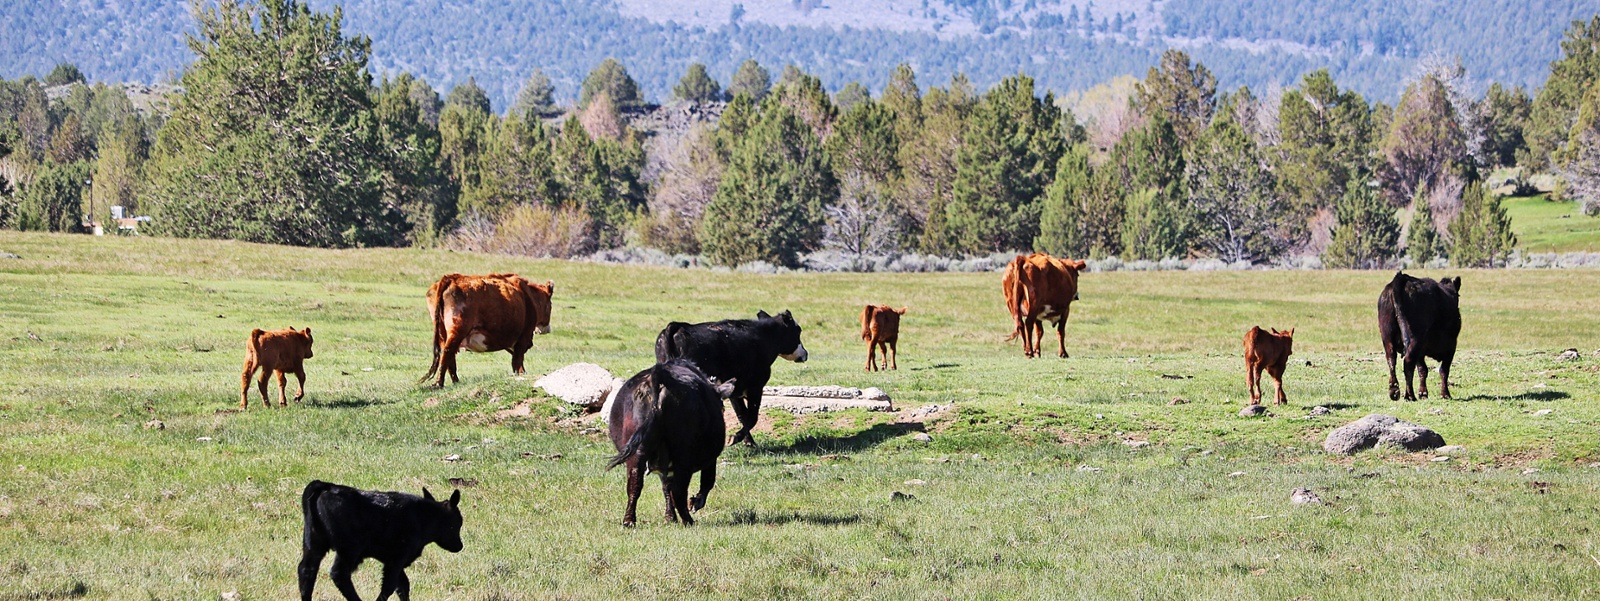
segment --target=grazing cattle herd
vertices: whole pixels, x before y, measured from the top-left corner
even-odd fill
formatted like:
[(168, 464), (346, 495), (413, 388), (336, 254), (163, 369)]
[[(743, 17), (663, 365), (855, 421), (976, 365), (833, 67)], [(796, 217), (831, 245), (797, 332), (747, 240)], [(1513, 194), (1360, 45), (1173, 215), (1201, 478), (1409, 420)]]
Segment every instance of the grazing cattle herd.
[[(803, 363), (809, 356), (801, 340), (802, 327), (788, 310), (772, 315), (760, 310), (754, 319), (735, 319), (693, 324), (670, 321), (655, 340), (656, 364), (632, 376), (618, 390), (608, 416), (609, 435), (617, 450), (607, 467), (627, 466), (627, 501), (623, 524), (633, 526), (645, 475), (653, 471), (661, 478), (667, 521), (693, 525), (692, 512), (703, 508), (716, 479), (717, 461), (725, 446), (724, 399), (730, 402), (741, 426), (726, 444), (754, 444), (752, 433), (776, 358)], [(349, 576), (365, 558), (385, 563), (380, 600), (394, 593), (409, 599), (409, 583), (404, 571), (431, 542), (451, 552), (461, 551), (459, 490), (446, 501), (395, 492), (372, 492), (313, 480), (303, 491), (304, 553), (298, 570), (302, 599), (309, 599), (321, 560), (329, 550), (338, 552), (330, 575), (346, 599), (358, 599)], [(534, 334), (550, 332), (553, 282), (534, 284), (516, 274), (499, 273), (479, 276), (446, 274), (426, 292), (427, 310), (433, 322), (433, 361), (423, 379), (442, 387), (447, 374), (457, 383), (456, 356), (462, 347), (475, 352), (509, 351), (514, 372), (521, 375)], [(1378, 297), (1378, 324), (1390, 371), (1390, 398), (1401, 396), (1395, 373), (1396, 356), (1401, 357), (1406, 377), (1405, 399), (1413, 400), (1413, 372), (1421, 378), (1421, 397), (1427, 397), (1425, 358), (1439, 360), (1440, 395), (1449, 398), (1448, 376), (1461, 326), (1459, 306), (1460, 277), (1438, 281), (1397, 273)], [(1056, 327), (1060, 357), (1066, 358), (1065, 327), (1072, 302), (1079, 299), (1078, 278), (1086, 263), (1035, 253), (1011, 260), (1002, 277), (1003, 298), (1014, 323), (1008, 341), (1022, 335), (1025, 357), (1040, 357), (1046, 320)], [(304, 359), (311, 358), (311, 329), (251, 332), (242, 380), (241, 409), (247, 406), (250, 378), (260, 368), (260, 391), (266, 405), (268, 374), (277, 373), (281, 406), (285, 406), (285, 373), (294, 373), (302, 386), (295, 399), (304, 397)], [(1244, 336), (1246, 379), (1252, 404), (1260, 404), (1262, 371), (1274, 378), (1276, 404), (1287, 404), (1282, 381), (1295, 332), (1253, 327)], [(868, 304), (861, 313), (862, 339), (868, 343), (866, 370), (896, 369), (899, 322), (908, 309)], [(698, 494), (687, 495), (693, 474), (701, 474)]]

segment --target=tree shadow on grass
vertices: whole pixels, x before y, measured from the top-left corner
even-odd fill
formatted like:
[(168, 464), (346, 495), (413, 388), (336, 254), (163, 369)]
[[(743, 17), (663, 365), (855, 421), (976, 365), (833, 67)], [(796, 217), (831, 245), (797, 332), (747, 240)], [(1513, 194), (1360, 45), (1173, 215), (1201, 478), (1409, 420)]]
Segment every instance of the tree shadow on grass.
[(60, 589), (35, 591), (26, 593), (13, 593), (0, 596), (0, 601), (24, 601), (58, 599), (74, 599), (86, 597), (90, 589), (84, 582), (75, 582), (69, 587), (64, 587)]
[(1496, 401), (1519, 401), (1548, 402), (1567, 399), (1571, 397), (1569, 393), (1559, 390), (1544, 389), (1512, 395), (1491, 395), (1475, 394), (1464, 398), (1456, 399), (1464, 402), (1477, 400)]
[(917, 371), (932, 370), (952, 368), (962, 366), (958, 363), (939, 363), (923, 367), (916, 367), (908, 368), (908, 371)]
[(798, 454), (809, 455), (835, 453), (850, 453), (859, 452), (876, 446), (894, 438), (918, 432), (926, 431), (922, 423), (880, 423), (854, 434), (841, 437), (801, 435), (788, 444), (763, 444), (758, 446), (758, 450), (772, 454)]
[(729, 522), (713, 522), (718, 526), (753, 526), (757, 525), (778, 526), (793, 523), (799, 523), (816, 526), (844, 526), (857, 524), (863, 521), (860, 514), (803, 513), (799, 512), (775, 513), (763, 515), (752, 509), (739, 509), (733, 511)]
[(368, 398), (356, 398), (347, 397), (329, 400), (325, 399), (310, 400), (305, 404), (309, 407), (336, 409), (353, 409), (388, 404), (388, 402), (376, 399)]

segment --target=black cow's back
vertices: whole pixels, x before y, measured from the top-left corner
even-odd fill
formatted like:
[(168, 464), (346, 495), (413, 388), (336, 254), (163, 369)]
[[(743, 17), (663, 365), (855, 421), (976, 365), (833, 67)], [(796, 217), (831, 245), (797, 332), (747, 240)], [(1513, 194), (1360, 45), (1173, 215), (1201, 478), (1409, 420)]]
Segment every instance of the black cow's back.
[(1399, 273), (1381, 292), (1378, 304), (1380, 335), (1397, 349), (1405, 347), (1407, 337), (1414, 339), (1418, 351), (1424, 355), (1441, 361), (1452, 359), (1462, 322), (1459, 307), (1459, 294), (1460, 278), (1447, 278), (1442, 282), (1429, 278), (1418, 278)]

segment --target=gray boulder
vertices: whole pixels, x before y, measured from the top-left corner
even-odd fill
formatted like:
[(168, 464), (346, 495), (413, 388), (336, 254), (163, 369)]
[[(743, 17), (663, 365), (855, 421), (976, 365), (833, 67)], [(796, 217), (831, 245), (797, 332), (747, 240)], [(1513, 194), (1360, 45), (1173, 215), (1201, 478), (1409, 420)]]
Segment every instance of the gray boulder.
[(591, 409), (600, 408), (622, 384), (622, 380), (614, 377), (605, 369), (597, 365), (589, 363), (575, 363), (557, 370), (537, 380), (535, 386), (542, 389), (549, 394), (569, 403)]
[(1347, 455), (1382, 444), (1394, 444), (1411, 451), (1439, 448), (1446, 444), (1442, 436), (1426, 427), (1383, 414), (1372, 414), (1335, 429), (1329, 433), (1323, 445), (1325, 451), (1332, 454)]
[(1257, 404), (1248, 404), (1241, 408), (1238, 414), (1241, 417), (1257, 417), (1267, 415), (1269, 414), (1265, 406)]

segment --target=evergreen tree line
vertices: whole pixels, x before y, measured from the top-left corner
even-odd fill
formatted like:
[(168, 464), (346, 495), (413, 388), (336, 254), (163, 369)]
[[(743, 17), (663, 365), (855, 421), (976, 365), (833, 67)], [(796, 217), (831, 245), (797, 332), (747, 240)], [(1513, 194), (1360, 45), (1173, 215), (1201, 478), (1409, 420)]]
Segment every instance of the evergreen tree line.
[[(265, 0), (253, 9), (229, 0), (200, 11), (189, 44), (196, 55), (168, 109), (142, 113), (116, 88), (83, 85), (74, 67), (0, 86), (0, 175), (0, 226), (74, 232), (115, 204), (152, 215), (151, 233), (315, 246), (445, 245), (476, 250), (566, 257), (631, 244), (696, 255), (725, 266), (757, 261), (797, 267), (806, 253), (830, 249), (855, 259), (896, 252), (960, 255), (1033, 249), (1064, 255), (1132, 260), (1195, 257), (1262, 263), (1309, 251), (1333, 267), (1373, 268), (1443, 257), (1467, 266), (1502, 264), (1515, 244), (1504, 209), (1480, 174), (1511, 164), (1563, 173), (1575, 198), (1584, 193), (1583, 169), (1595, 154), (1600, 69), (1593, 50), (1600, 18), (1570, 28), (1547, 85), (1535, 93), (1494, 84), (1482, 98), (1469, 95), (1460, 65), (1438, 61), (1413, 78), (1393, 108), (1338, 85), (1326, 70), (1311, 72), (1289, 88), (1260, 98), (1248, 88), (1220, 92), (1209, 69), (1170, 49), (1136, 86), (1123, 114), (1081, 122), (1025, 74), (1013, 75), (980, 93), (963, 75), (924, 90), (910, 66), (900, 65), (876, 97), (857, 84), (830, 95), (818, 77), (788, 65), (777, 78), (749, 59), (724, 88), (697, 64), (674, 87), (675, 100), (716, 116), (674, 138), (634, 129), (646, 102), (622, 63), (606, 59), (584, 79), (576, 105), (558, 106), (549, 77), (535, 71), (504, 115), (472, 79), (440, 95), (409, 73), (372, 82), (369, 39), (343, 34), (341, 12), (318, 13), (293, 0)], [(52, 78), (75, 84), (66, 98), (50, 102), (43, 90)]]

